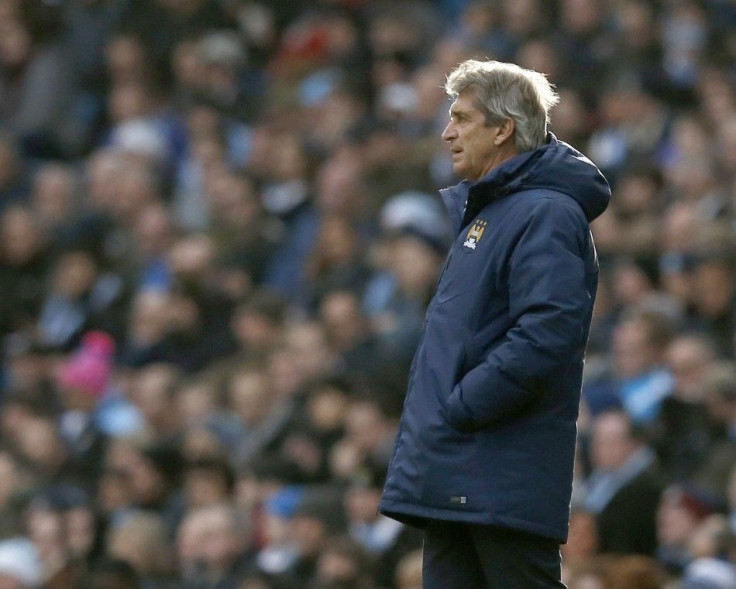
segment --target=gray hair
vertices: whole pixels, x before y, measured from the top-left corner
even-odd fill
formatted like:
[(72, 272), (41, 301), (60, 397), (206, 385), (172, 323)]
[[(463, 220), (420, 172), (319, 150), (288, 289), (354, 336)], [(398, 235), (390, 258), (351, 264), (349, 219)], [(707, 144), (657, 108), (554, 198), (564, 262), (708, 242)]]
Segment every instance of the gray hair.
[(522, 68), (514, 64), (491, 61), (480, 61), (471, 59), (463, 62), (446, 78), (445, 91), (453, 99), (465, 91), (475, 92), (476, 106), (484, 113), (487, 125), (496, 125), (509, 118), (515, 122), (515, 148), (520, 153), (533, 150), (542, 145), (546, 138), (550, 110), (560, 99), (544, 74)]

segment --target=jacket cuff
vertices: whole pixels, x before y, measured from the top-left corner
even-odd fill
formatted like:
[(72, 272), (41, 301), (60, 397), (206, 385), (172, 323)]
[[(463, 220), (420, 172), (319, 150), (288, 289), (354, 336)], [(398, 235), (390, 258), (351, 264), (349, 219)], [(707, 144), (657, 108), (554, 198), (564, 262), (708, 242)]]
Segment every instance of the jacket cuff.
[(448, 399), (447, 408), (447, 420), (449, 424), (459, 431), (464, 432), (469, 432), (476, 429), (476, 425), (468, 408), (461, 399), (462, 388), (458, 383), (454, 388)]

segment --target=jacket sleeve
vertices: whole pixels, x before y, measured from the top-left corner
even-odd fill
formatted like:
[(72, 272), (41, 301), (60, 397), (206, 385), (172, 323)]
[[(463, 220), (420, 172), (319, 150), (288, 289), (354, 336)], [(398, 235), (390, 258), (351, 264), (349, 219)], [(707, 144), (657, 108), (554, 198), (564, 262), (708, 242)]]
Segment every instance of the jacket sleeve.
[(482, 362), (465, 374), (448, 397), (447, 420), (459, 430), (472, 431), (519, 413), (576, 361), (581, 361), (588, 332), (593, 297), (589, 286), (590, 276), (586, 276), (586, 255), (593, 255), (589, 250), (588, 226), (580, 209), (572, 201), (569, 206), (551, 198), (536, 201), (510, 258), (509, 277), (509, 314), (516, 322), (500, 343), (492, 349)]

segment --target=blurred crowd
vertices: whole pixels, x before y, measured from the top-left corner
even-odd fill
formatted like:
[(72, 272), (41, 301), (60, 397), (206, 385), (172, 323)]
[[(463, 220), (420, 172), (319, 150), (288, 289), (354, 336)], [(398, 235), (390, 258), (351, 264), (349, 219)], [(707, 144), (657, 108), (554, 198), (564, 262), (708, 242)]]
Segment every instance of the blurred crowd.
[(612, 207), (593, 225), (602, 272), (586, 364), (569, 542), (562, 547), (564, 579), (570, 589), (736, 588), (736, 248), (736, 4), (723, 0), (0, 0), (0, 587), (67, 589), (420, 589), (422, 535), (375, 512), (426, 307), (452, 237), (436, 189), (456, 183), (441, 135), (449, 105), (441, 86), (454, 65), (470, 56), (512, 61), (547, 74), (562, 98), (552, 117), (552, 132), (587, 154), (606, 174), (613, 188)]

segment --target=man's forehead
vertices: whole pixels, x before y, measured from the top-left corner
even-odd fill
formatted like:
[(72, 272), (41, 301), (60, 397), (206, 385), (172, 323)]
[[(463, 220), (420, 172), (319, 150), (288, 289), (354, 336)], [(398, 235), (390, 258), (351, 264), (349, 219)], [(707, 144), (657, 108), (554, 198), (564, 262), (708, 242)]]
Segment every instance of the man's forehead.
[(458, 95), (450, 106), (449, 113), (451, 114), (458, 114), (462, 113), (467, 114), (471, 114), (474, 112), (480, 112), (476, 104), (476, 98), (474, 94), (470, 92), (466, 92)]

